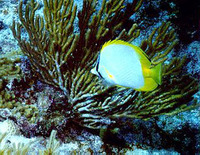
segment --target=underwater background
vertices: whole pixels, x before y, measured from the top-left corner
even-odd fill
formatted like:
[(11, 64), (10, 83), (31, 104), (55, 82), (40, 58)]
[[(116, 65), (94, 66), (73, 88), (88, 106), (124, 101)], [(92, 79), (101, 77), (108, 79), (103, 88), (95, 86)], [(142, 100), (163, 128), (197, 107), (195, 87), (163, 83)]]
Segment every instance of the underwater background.
[[(200, 94), (199, 90), (200, 70), (200, 2), (196, 0), (154, 0), (150, 1), (142, 0), (73, 0), (25, 0), (21, 1), (15, 0), (0, 0), (0, 154), (113, 154), (200, 154)], [(163, 62), (163, 83), (153, 91), (147, 92), (139, 92), (132, 89), (106, 86), (102, 84), (102, 80), (90, 73), (91, 68), (94, 67), (99, 51), (104, 43), (114, 39), (121, 39), (140, 47), (149, 57), (153, 66)]]

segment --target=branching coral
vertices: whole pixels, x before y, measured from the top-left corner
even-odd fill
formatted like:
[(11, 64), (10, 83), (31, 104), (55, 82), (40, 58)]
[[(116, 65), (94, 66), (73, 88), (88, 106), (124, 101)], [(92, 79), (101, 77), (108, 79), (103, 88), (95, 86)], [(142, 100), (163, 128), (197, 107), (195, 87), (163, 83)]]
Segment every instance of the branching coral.
[[(48, 1), (44, 0), (44, 18), (39, 16), (35, 18), (35, 12), (39, 6), (34, 0), (32, 0), (30, 4), (26, 6), (25, 16), (23, 16), (22, 6), (22, 2), (20, 3), (19, 10), (19, 15), (21, 24), (17, 24), (14, 22), (11, 28), (15, 37), (18, 41), (20, 46), (24, 52), (30, 59), (34, 71), (37, 72), (43, 82), (60, 88), (69, 96), (73, 81), (74, 81), (71, 76), (73, 73), (83, 69), (88, 70), (95, 61), (100, 47), (105, 41), (116, 37), (116, 32), (121, 30), (121, 26), (124, 20), (128, 19), (139, 7), (142, 1), (135, 1), (131, 4), (122, 12), (124, 0), (119, 1), (113, 0), (107, 2), (104, 0), (101, 8), (98, 13), (94, 12), (98, 1), (94, 0), (84, 1), (83, 9), (78, 13), (80, 33), (74, 33), (74, 22), (77, 10), (76, 4), (74, 7), (73, 1), (63, 0)], [(121, 36), (125, 36), (130, 39), (139, 35), (134, 32), (136, 25), (134, 25), (127, 34), (124, 29)], [(24, 40), (21, 36), (21, 29), (23, 26), (26, 30), (29, 37), (29, 41)], [(131, 8), (133, 12), (129, 12)], [(17, 27), (17, 30), (14, 28)]]
[[(39, 6), (34, 0), (32, 0), (26, 7), (24, 15), (23, 12), (22, 2), (20, 2), (19, 9), (19, 15), (21, 23), (14, 23), (11, 27), (14, 36), (17, 40), (23, 52), (29, 59), (31, 63), (33, 71), (38, 75), (40, 80), (46, 83), (62, 90), (66, 96), (67, 100), (65, 106), (66, 111), (61, 114), (82, 126), (94, 129), (98, 129), (111, 123), (113, 119), (121, 117), (141, 118), (146, 119), (165, 114), (174, 114), (194, 107), (196, 105), (188, 106), (187, 103), (193, 99), (192, 96), (197, 90), (196, 80), (187, 75), (183, 76), (178, 75), (184, 62), (175, 57), (168, 65), (163, 65), (163, 84), (154, 91), (144, 93), (135, 91), (131, 89), (111, 87), (104, 87), (99, 79), (90, 73), (92, 66), (96, 60), (99, 50), (104, 42), (113, 39), (122, 39), (128, 41), (132, 41), (139, 36), (139, 31), (134, 23), (129, 30), (121, 29), (126, 20), (138, 10), (142, 3), (142, 0), (134, 0), (131, 4), (124, 5), (124, 0), (103, 0), (100, 9), (96, 12), (97, 0), (84, 0), (82, 10), (77, 13), (77, 8), (73, 1), (65, 0), (44, 0), (44, 17), (36, 16), (35, 13)], [(177, 43), (176, 36), (173, 30), (170, 29), (170, 23), (163, 23), (160, 27), (155, 29), (151, 34), (147, 40), (142, 41), (141, 47), (151, 59), (153, 65), (163, 62), (167, 59), (167, 55)], [(23, 29), (28, 33), (29, 40), (22, 37), (21, 32)], [(74, 22), (77, 15), (79, 31), (75, 31)], [(186, 79), (188, 81), (188, 85), (183, 84)]]

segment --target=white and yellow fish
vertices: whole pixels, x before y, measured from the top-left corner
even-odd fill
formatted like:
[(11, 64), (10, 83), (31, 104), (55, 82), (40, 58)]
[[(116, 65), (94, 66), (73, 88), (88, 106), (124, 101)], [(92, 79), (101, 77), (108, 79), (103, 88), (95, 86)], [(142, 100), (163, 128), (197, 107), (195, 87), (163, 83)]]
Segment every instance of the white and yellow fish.
[(161, 64), (159, 64), (151, 69), (151, 63), (146, 54), (140, 48), (129, 43), (121, 40), (112, 40), (114, 41), (109, 41), (104, 44), (100, 52), (96, 65), (91, 71), (93, 74), (97, 75), (102, 78), (111, 85), (115, 85), (119, 86), (132, 88), (138, 91), (149, 91), (154, 90), (157, 86), (161, 84)]

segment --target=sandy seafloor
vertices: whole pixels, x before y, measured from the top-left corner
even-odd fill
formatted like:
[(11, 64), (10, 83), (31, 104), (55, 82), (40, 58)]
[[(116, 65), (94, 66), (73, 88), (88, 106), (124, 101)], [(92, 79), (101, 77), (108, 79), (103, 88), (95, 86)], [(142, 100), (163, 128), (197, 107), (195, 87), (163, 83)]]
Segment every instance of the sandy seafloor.
[[(13, 38), (11, 30), (9, 29), (9, 25), (11, 25), (13, 20), (18, 20), (17, 10), (18, 4), (18, 0), (0, 0), (0, 55), (3, 55), (8, 52), (15, 51), (20, 49), (18, 45), (17, 46), (17, 41)], [(102, 149), (103, 142), (99, 136), (93, 135), (87, 132), (83, 132), (83, 135), (79, 137), (80, 141), (73, 141), (66, 143), (61, 143), (56, 150), (56, 154), (68, 154), (72, 153), (85, 154), (89, 154), (91, 153), (90, 149), (93, 149), (94, 152), (97, 151), (96, 155), (97, 154), (106, 154)], [(42, 150), (46, 148), (44, 144), (49, 138), (36, 137), (30, 139), (22, 136), (16, 124), (10, 120), (7, 120), (0, 122), (0, 133), (8, 132), (9, 133), (2, 143), (0, 145), (0, 149), (4, 148), (8, 144), (6, 144), (9, 140), (9, 145), (19, 145), (20, 142), (25, 144), (29, 143), (33, 141), (30, 147), (29, 153), (38, 154), (36, 153), (39, 149)], [(177, 128), (181, 128), (187, 123), (192, 128), (199, 129), (200, 123), (200, 117), (199, 108), (190, 111), (181, 113), (175, 116), (167, 116), (169, 117), (163, 116), (159, 117), (160, 125), (163, 122), (167, 122), (167, 125), (163, 126), (165, 131), (169, 131)], [(180, 49), (179, 55), (187, 54), (187, 56), (191, 58), (191, 61), (187, 64), (186, 68), (187, 72), (199, 78), (200, 68), (200, 40), (194, 40), (189, 44)], [(175, 150), (155, 149), (150, 149), (146, 150), (137, 148), (138, 147), (133, 147), (134, 149), (126, 151), (125, 155), (126, 154), (134, 155), (143, 155), (154, 154), (158, 155), (163, 154), (161, 155), (168, 154), (181, 154)], [(200, 139), (200, 133), (195, 136), (195, 143), (197, 150), (200, 150), (200, 141), (196, 141)], [(74, 1), (78, 4), (78, 9), (81, 9), (82, 2), (77, 0)], [(142, 33), (141, 38), (136, 39), (136, 45), (142, 37), (145, 37), (145, 33)], [(199, 97), (200, 97), (199, 91), (195, 96), (198, 101), (200, 101)], [(42, 7), (38, 12), (39, 14), (42, 13)], [(159, 25), (159, 21), (157, 24)], [(123, 154), (123, 150), (121, 153)], [(84, 138), (87, 137), (87, 139)], [(115, 148), (112, 149), (115, 150)]]

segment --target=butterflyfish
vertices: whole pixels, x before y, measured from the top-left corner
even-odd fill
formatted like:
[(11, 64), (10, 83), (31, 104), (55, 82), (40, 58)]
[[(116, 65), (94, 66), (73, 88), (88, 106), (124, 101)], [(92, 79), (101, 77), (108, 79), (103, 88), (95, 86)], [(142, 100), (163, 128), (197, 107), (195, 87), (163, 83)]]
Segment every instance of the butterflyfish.
[(151, 91), (158, 87), (157, 86), (161, 84), (161, 79), (162, 71), (161, 69), (162, 65), (161, 63), (156, 66), (152, 67), (151, 63), (148, 57), (142, 49), (130, 43), (120, 40), (113, 40), (105, 43), (100, 51), (95, 67), (91, 70), (92, 73), (104, 79), (105, 81), (111, 85), (114, 85), (124, 87), (132, 88), (138, 91)]

